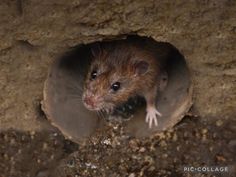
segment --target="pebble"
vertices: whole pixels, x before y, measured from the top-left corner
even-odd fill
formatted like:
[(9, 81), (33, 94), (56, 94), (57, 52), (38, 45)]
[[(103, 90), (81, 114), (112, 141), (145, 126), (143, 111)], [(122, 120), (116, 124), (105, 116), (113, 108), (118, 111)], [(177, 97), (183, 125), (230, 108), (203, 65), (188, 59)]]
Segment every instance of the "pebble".
[(30, 134), (30, 138), (33, 140), (35, 137), (35, 131), (31, 131)]
[(223, 125), (223, 121), (221, 120), (217, 120), (216, 122), (216, 126), (220, 127), (221, 126)]
[(202, 128), (202, 134), (206, 134), (208, 131), (208, 130), (204, 128), (203, 130)]
[(35, 131), (31, 131), (30, 134), (32, 136), (36, 135), (35, 134)]
[(151, 166), (148, 170), (150, 171), (154, 171), (155, 170), (155, 166)]
[(8, 154), (5, 153), (3, 156), (5, 160), (8, 160), (9, 158)]
[(144, 159), (146, 162), (149, 162), (149, 164), (153, 164), (154, 163), (154, 159), (150, 156), (145, 156)]
[(97, 168), (97, 166), (89, 162), (90, 163), (85, 163), (85, 164), (88, 168), (95, 169)]
[(107, 139), (103, 141), (103, 144), (107, 145), (111, 145), (111, 140), (109, 139)]
[(135, 175), (136, 174), (132, 173), (127, 177), (135, 177)]
[(176, 149), (178, 151), (180, 151), (180, 146), (177, 146)]
[(13, 137), (10, 141), (10, 144), (13, 145), (16, 143), (15, 139)]
[(216, 158), (218, 162), (225, 162), (226, 160), (226, 158), (222, 155), (216, 155)]
[(159, 143), (161, 147), (166, 147), (167, 145), (166, 141), (162, 140), (163, 141), (159, 141), (161, 142)]
[(162, 156), (163, 158), (167, 158), (168, 156), (168, 154), (163, 154)]
[(147, 150), (143, 147), (141, 147), (139, 151), (140, 152), (145, 152)]
[(175, 141), (175, 143), (178, 139), (178, 137), (176, 133), (174, 133), (173, 135), (173, 139), (172, 137), (173, 141)]
[(3, 138), (5, 141), (8, 141), (8, 135), (6, 133)]
[(55, 156), (53, 154), (52, 156), (51, 154), (50, 159), (53, 160)]
[(43, 150), (49, 149), (48, 148), (48, 144), (47, 143), (43, 143)]

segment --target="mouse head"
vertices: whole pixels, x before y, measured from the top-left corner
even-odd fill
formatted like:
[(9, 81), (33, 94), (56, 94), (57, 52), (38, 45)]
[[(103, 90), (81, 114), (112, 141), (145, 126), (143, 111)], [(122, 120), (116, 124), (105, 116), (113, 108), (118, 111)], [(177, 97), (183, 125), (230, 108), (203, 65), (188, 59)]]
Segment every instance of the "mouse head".
[(149, 65), (146, 61), (140, 60), (136, 60), (132, 59), (124, 60), (118, 58), (114, 60), (110, 58), (109, 54), (103, 52), (95, 57), (92, 62), (87, 76), (85, 80), (83, 96), (82, 97), (83, 102), (86, 108), (97, 111), (103, 110), (109, 112), (111, 112), (117, 105), (122, 103), (128, 100), (129, 98), (138, 94), (139, 90), (138, 88), (141, 88), (143, 84), (143, 76), (148, 72)]

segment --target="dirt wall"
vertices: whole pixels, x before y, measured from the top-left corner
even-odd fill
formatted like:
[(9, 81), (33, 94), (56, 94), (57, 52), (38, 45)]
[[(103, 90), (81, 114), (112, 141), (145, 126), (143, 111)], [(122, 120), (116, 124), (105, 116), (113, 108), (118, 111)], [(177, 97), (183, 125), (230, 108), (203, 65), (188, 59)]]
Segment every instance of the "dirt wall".
[(182, 0), (178, 1), (144, 0), (118, 0), (112, 1), (100, 0), (82, 1), (52, 0), (1, 0), (0, 5), (0, 115), (0, 130), (11, 128), (23, 130), (33, 130), (41, 127), (38, 120), (42, 116), (39, 112), (39, 103), (42, 98), (43, 83), (46, 77), (48, 69), (54, 58), (58, 56), (70, 47), (80, 43), (86, 43), (132, 33), (140, 35), (151, 36), (157, 40), (170, 42), (178, 48), (185, 56), (191, 72), (194, 86), (194, 112), (203, 118), (213, 119), (222, 118), (233, 118), (236, 114), (236, 60), (235, 56), (236, 46), (236, 2), (231, 0), (213, 1)]

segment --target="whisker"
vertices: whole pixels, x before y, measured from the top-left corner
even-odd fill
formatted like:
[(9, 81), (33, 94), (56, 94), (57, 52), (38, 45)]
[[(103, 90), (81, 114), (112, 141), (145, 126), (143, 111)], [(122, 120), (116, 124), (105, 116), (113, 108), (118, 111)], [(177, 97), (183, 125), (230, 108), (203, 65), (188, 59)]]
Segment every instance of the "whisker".
[(102, 110), (103, 118), (106, 118), (107, 116), (107, 115), (104, 109)]
[(73, 96), (82, 97), (82, 95), (77, 93), (68, 93), (67, 95)]
[(103, 118), (105, 118), (104, 110), (102, 108), (101, 113)]
[(96, 111), (98, 116), (100, 117), (98, 118), (103, 118), (103, 117), (100, 111)]
[(82, 98), (70, 97), (69, 98), (70, 100), (74, 100), (83, 101), (83, 99)]
[(82, 96), (78, 95), (68, 94), (67, 96), (71, 98), (81, 98), (82, 100)]
[(83, 87), (79, 86), (67, 86), (67, 89), (70, 91), (75, 91), (75, 92), (79, 91), (83, 91)]

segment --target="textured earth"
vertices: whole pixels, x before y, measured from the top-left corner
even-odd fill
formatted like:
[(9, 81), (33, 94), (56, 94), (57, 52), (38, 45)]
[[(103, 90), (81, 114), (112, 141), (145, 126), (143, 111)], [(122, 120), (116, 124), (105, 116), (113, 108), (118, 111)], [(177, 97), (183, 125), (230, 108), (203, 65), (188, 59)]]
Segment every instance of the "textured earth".
[(128, 34), (151, 36), (158, 41), (167, 41), (177, 47), (185, 56), (190, 69), (194, 85), (194, 112), (205, 119), (231, 118), (236, 114), (236, 61), (235, 57), (236, 45), (236, 1), (229, 0), (213, 1), (182, 0), (178, 1), (144, 0), (117, 0), (113, 1), (101, 0), (70, 0), (1, 0), (0, 5), (0, 99), (0, 130), (5, 130), (11, 128), (24, 131), (39, 130), (42, 125), (37, 121), (39, 104), (42, 99), (43, 84), (46, 78), (48, 69), (54, 59), (69, 48), (78, 44), (113, 38)]
[[(108, 124), (106, 130), (99, 132), (88, 140), (82, 142), (78, 145), (63, 138), (63, 136), (54, 129), (49, 130), (45, 132), (19, 132), (12, 130), (0, 133), (0, 159), (1, 163), (0, 165), (1, 177), (77, 177), (81, 176), (85, 177), (98, 176), (124, 177), (125, 176), (134, 177), (141, 176), (152, 177), (164, 176), (168, 177), (189, 176), (197, 176), (201, 177), (220, 176), (234, 177), (236, 172), (236, 121), (225, 121), (219, 120), (215, 122), (208, 123), (200, 122), (198, 117), (185, 117), (180, 123), (170, 130), (146, 139), (138, 139), (128, 136), (123, 133), (121, 124), (114, 123)], [(210, 166), (227, 167), (229, 172), (215, 173), (188, 173), (183, 171), (183, 166), (192, 166), (197, 167)]]

